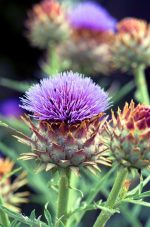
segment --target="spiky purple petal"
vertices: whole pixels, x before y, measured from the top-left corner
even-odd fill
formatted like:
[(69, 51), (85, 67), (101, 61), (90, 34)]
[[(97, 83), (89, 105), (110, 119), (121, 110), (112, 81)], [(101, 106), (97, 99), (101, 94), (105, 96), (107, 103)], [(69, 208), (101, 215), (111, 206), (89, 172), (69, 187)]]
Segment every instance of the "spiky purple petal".
[(103, 7), (95, 3), (91, 2), (85, 2), (79, 4), (70, 11), (69, 17), (71, 25), (76, 28), (83, 28), (97, 30), (104, 31), (109, 30), (113, 30), (115, 29), (116, 21)]
[(70, 72), (66, 72), (58, 75), (54, 78), (49, 78), (41, 80), (40, 84), (37, 84), (31, 87), (26, 93), (25, 98), (21, 99), (23, 104), (22, 107), (28, 111), (32, 112), (35, 119), (40, 120), (63, 121), (70, 123), (75, 123), (82, 120), (91, 118), (106, 110), (110, 105), (108, 94), (105, 92), (89, 78), (85, 78), (81, 75), (77, 73)]

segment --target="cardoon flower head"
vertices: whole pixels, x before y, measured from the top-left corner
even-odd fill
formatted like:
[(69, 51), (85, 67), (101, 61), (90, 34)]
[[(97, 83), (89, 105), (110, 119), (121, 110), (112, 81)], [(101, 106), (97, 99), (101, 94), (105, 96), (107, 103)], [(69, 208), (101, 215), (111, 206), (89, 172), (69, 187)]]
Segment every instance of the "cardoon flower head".
[(69, 28), (64, 10), (57, 0), (43, 0), (41, 3), (34, 5), (32, 11), (29, 12), (29, 14), (28, 19), (26, 23), (28, 31), (27, 35), (32, 45), (41, 48), (47, 48), (51, 43), (56, 44), (57, 44), (63, 41), (68, 37), (69, 33)]
[(75, 5), (69, 13), (69, 19), (72, 29), (71, 38), (64, 43), (59, 47), (59, 51), (58, 55), (63, 59), (67, 59), (71, 66), (75, 70), (80, 70), (90, 73), (94, 71), (99, 72), (106, 74), (110, 72), (111, 70), (109, 47), (108, 43), (111, 43), (113, 39), (113, 32), (116, 22), (116, 20), (110, 16), (106, 10), (101, 6), (91, 2), (86, 2), (88, 3), (83, 3)]
[(75, 8), (74, 7), (71, 11), (69, 15), (69, 19), (71, 24), (74, 28), (81, 28), (94, 30), (101, 31), (114, 30), (116, 24), (116, 20), (101, 6), (95, 3), (91, 2), (86, 2), (78, 4)]
[(26, 92), (25, 98), (22, 99), (23, 104), (23, 108), (33, 113), (34, 118), (39, 120), (58, 121), (63, 121), (67, 123), (72, 123), (81, 122), (82, 120), (89, 119), (93, 117), (98, 115), (99, 113), (103, 112), (109, 107), (108, 96), (100, 87), (92, 82), (90, 78), (85, 78), (77, 73), (65, 73), (57, 75), (55, 79), (48, 78), (41, 81), (41, 83), (34, 86)]
[(118, 110), (117, 116), (114, 115), (114, 112), (112, 112), (112, 118), (113, 126), (111, 127), (108, 126), (110, 134), (111, 139), (110, 140), (110, 148), (115, 159), (120, 164), (129, 168), (135, 168), (139, 170), (144, 168), (146, 167), (150, 167), (150, 106), (147, 106), (140, 104), (136, 106), (135, 105), (133, 101), (129, 104), (131, 105), (126, 104), (123, 110), (123, 111)]
[(17, 193), (16, 191), (21, 189), (20, 188), (27, 184), (26, 175), (25, 173), (21, 173), (14, 181), (12, 181), (9, 175), (13, 169), (14, 163), (8, 159), (5, 159), (0, 157), (0, 194), (3, 199), (4, 205), (5, 206), (13, 211), (19, 212), (20, 210), (18, 206), (22, 203), (24, 203), (28, 202), (27, 196), (30, 194), (27, 192), (21, 192)]
[(119, 69), (123, 71), (129, 71), (133, 72), (140, 65), (142, 65), (146, 67), (150, 65), (150, 54), (149, 56), (150, 48), (150, 26), (146, 21), (137, 19), (135, 18), (125, 18), (119, 22), (117, 26), (117, 30), (116, 34), (114, 38), (114, 43), (111, 47), (112, 58), (113, 64), (115, 69)]
[(32, 159), (34, 158), (42, 162), (42, 168), (46, 168), (48, 170), (54, 167), (74, 167), (78, 168), (85, 166), (96, 168), (97, 163), (103, 163), (107, 164), (107, 160), (105, 158), (106, 153), (104, 147), (101, 143), (100, 135), (101, 135), (106, 118), (103, 116), (105, 111), (110, 105), (108, 96), (98, 85), (94, 84), (90, 78), (85, 78), (77, 73), (68, 72), (66, 73), (60, 74), (53, 78), (43, 79), (40, 84), (35, 85), (27, 91), (25, 97), (22, 98), (23, 108), (31, 112), (33, 117), (36, 120), (34, 124), (27, 115), (23, 118), (32, 131), (32, 137), (30, 138), (22, 134), (18, 137), (19, 141), (28, 144), (32, 149), (33, 153), (29, 153), (23, 154), (23, 159)]

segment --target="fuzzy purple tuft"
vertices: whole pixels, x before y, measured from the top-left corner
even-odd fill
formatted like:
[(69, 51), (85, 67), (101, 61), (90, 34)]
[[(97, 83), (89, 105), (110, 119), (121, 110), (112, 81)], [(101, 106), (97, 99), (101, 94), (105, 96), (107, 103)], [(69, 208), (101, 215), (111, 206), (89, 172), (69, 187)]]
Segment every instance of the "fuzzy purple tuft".
[(40, 120), (59, 121), (63, 121), (69, 123), (74, 123), (79, 122), (86, 119), (89, 119), (95, 116), (109, 108), (110, 104), (107, 92), (105, 92), (89, 78), (85, 78), (81, 75), (77, 73), (70, 72), (66, 72), (55, 76), (55, 78), (49, 78), (41, 80), (40, 84), (35, 85), (30, 88), (26, 93), (24, 98), (20, 98), (23, 104), (21, 107), (28, 111), (32, 112), (35, 119)]
[(70, 22), (73, 27), (78, 28), (83, 28), (95, 30), (105, 31), (110, 30), (114, 30), (116, 25), (116, 19), (115, 19), (101, 6), (95, 3), (91, 2), (84, 2), (86, 3), (81, 3), (76, 6), (76, 8), (74, 7), (70, 13), (69, 16)]

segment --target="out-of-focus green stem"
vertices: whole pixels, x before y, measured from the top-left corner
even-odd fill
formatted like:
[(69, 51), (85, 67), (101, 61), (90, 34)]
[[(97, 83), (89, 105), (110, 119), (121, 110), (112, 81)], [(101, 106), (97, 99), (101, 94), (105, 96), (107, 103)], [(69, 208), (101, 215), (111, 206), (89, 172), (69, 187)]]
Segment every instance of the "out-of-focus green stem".
[(149, 105), (150, 101), (149, 96), (148, 89), (145, 77), (145, 73), (144, 71), (145, 67), (142, 65), (141, 65), (135, 69), (134, 72), (136, 84), (137, 86), (138, 94), (140, 97), (140, 101), (144, 104), (145, 104)]
[(66, 168), (65, 170), (65, 168), (60, 171), (60, 175), (59, 190), (58, 198), (57, 213), (56, 227), (68, 226), (67, 225), (67, 217), (68, 209), (69, 193), (70, 177), (70, 170)]
[[(10, 227), (10, 222), (7, 214), (1, 209), (0, 210), (0, 224), (1, 224), (5, 227)], [(3, 202), (1, 196), (0, 197), (0, 205), (3, 205)]]
[[(106, 202), (106, 207), (110, 208), (114, 208), (115, 203), (122, 189), (122, 186), (126, 178), (128, 171), (126, 168), (121, 167), (118, 171), (117, 174), (113, 187)], [(98, 217), (93, 227), (104, 227), (107, 222), (110, 218), (112, 214), (107, 211), (105, 211), (103, 210)]]
[(43, 72), (50, 76), (54, 76), (55, 75), (59, 72), (60, 72), (61, 68), (60, 64), (56, 51), (56, 47), (51, 45), (50, 45), (48, 49), (47, 50), (47, 56), (46, 63), (43, 64), (42, 67)]

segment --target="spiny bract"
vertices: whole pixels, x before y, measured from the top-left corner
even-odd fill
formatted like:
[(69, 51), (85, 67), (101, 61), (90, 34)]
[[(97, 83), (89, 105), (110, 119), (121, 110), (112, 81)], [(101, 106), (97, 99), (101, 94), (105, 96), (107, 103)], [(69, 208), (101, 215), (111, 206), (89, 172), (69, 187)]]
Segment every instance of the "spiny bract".
[(114, 114), (114, 112), (112, 112), (112, 125), (111, 127), (108, 123), (108, 130), (110, 137), (109, 149), (112, 151), (112, 154), (117, 162), (120, 164), (129, 168), (135, 168), (139, 170), (144, 168), (146, 167), (150, 167), (150, 106), (147, 106), (140, 104), (136, 106), (135, 105), (133, 101), (128, 106), (127, 102), (124, 107), (123, 111), (118, 110), (117, 114), (117, 118)]

